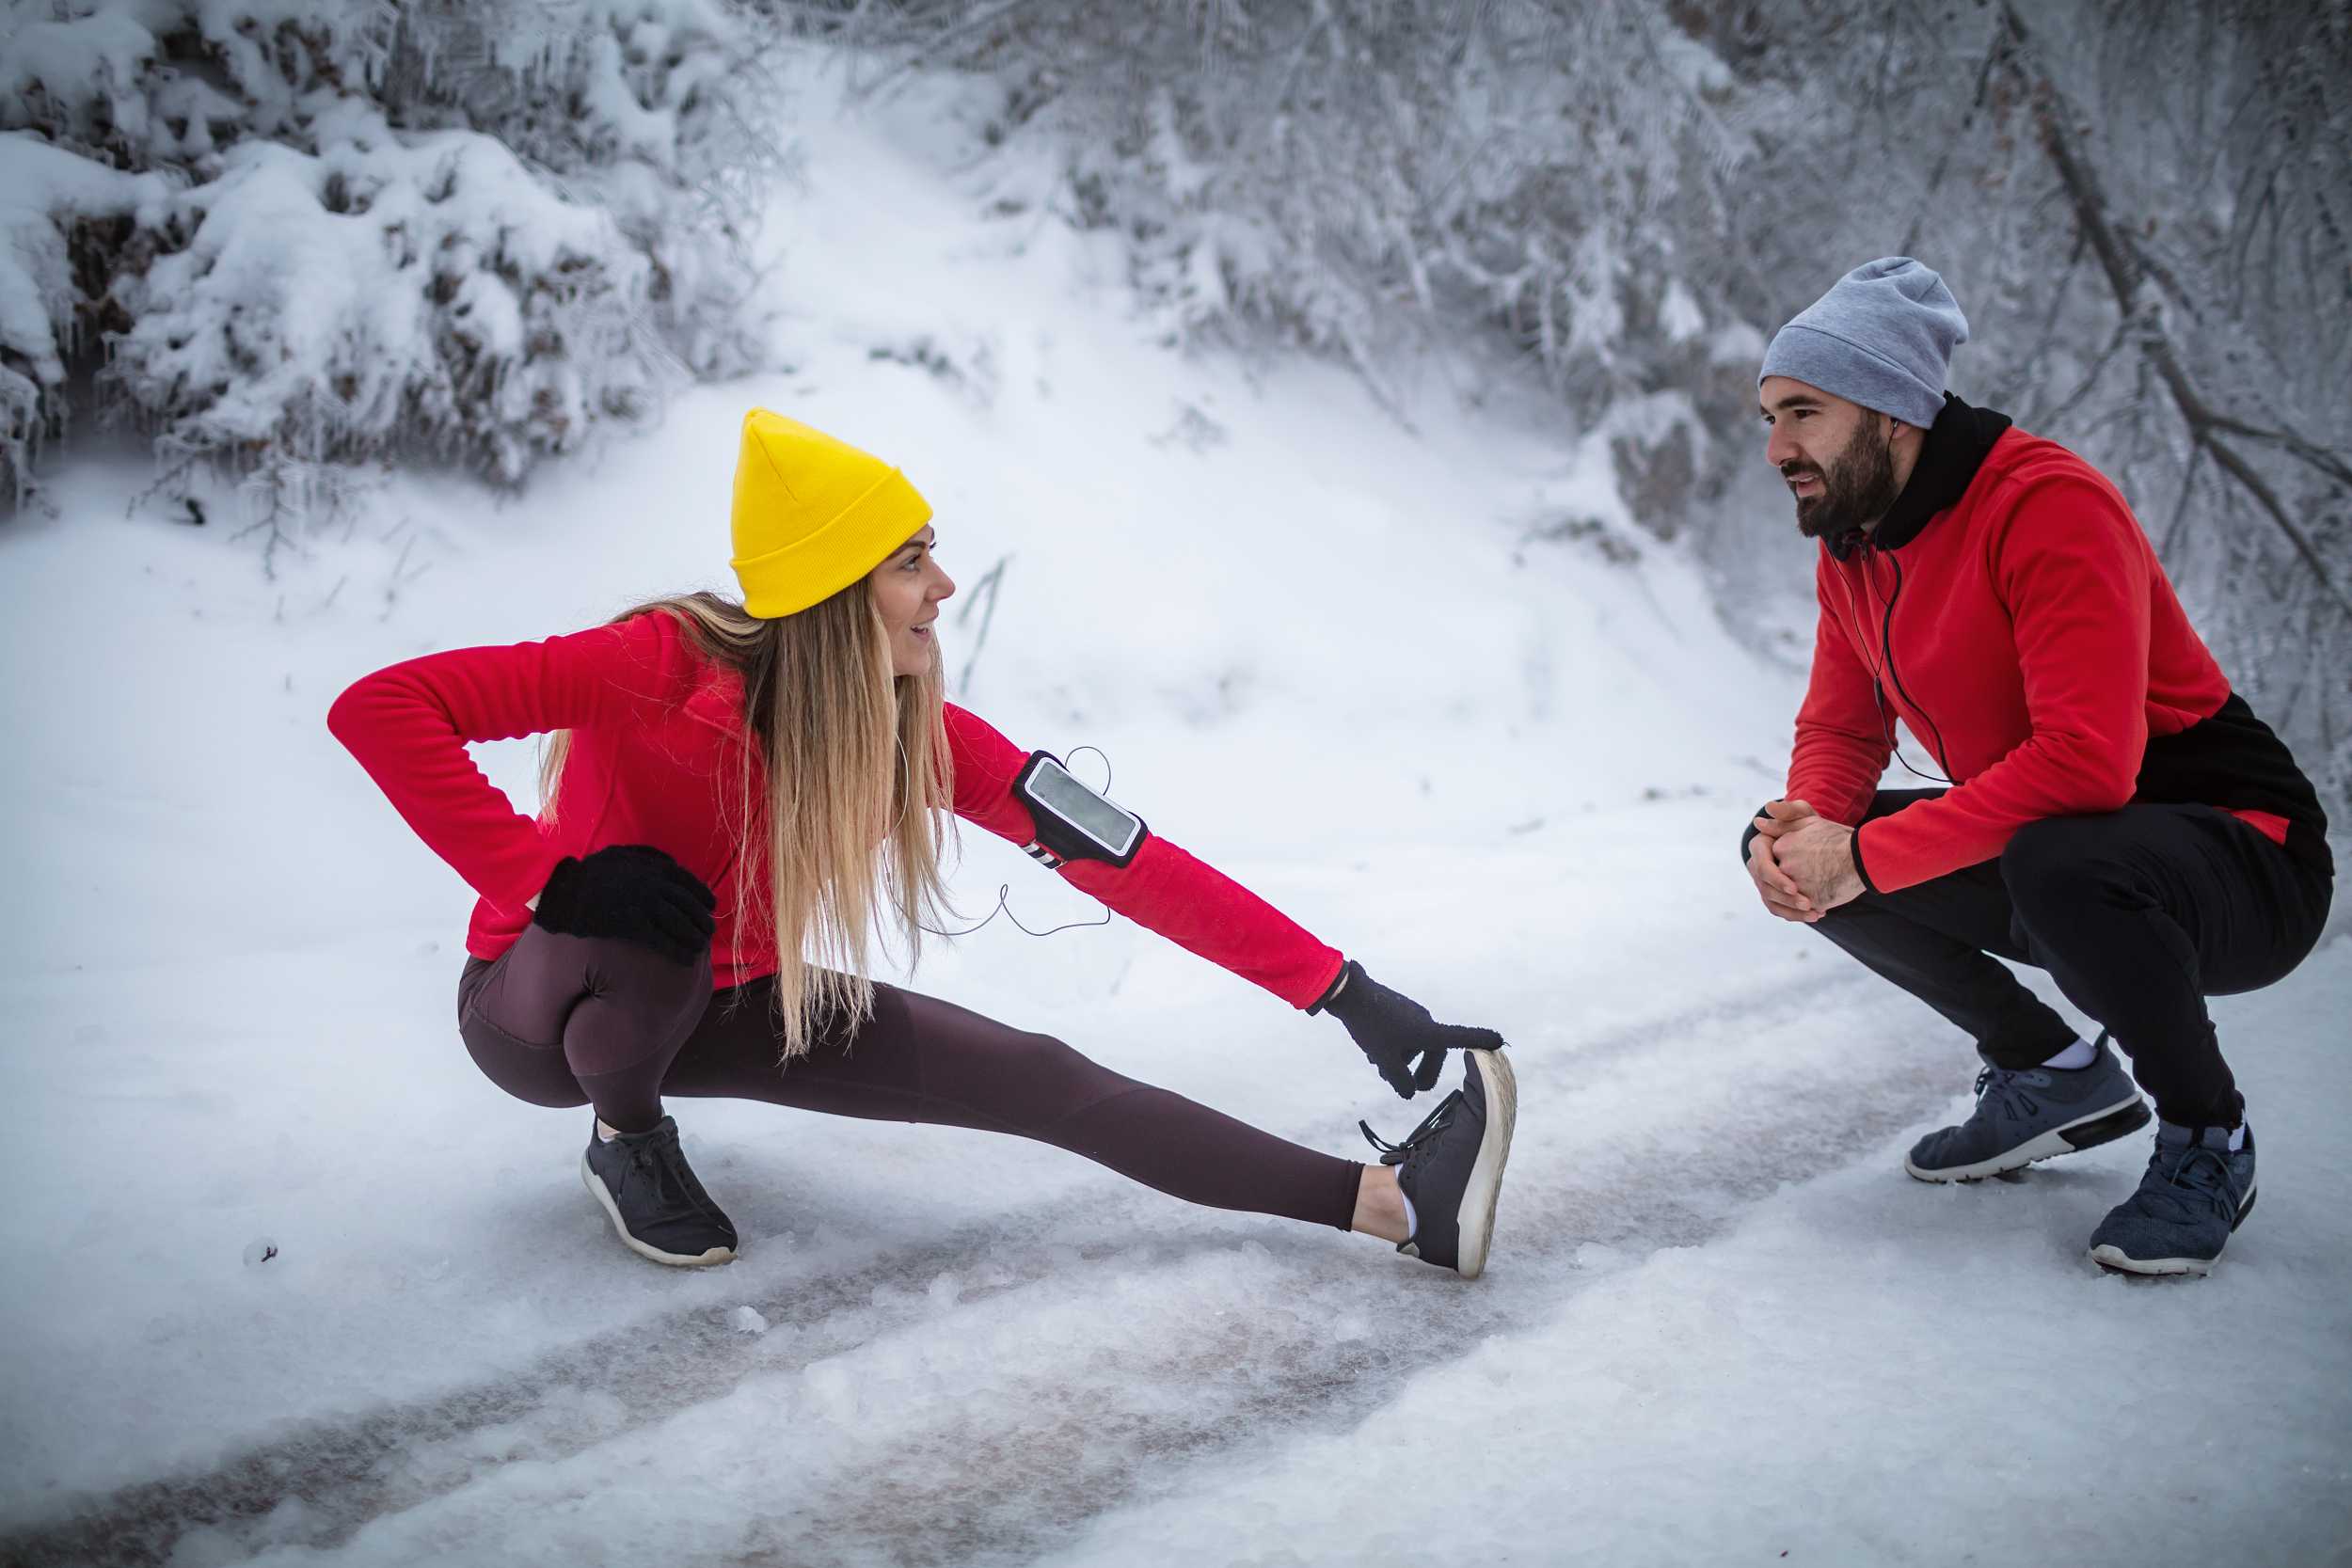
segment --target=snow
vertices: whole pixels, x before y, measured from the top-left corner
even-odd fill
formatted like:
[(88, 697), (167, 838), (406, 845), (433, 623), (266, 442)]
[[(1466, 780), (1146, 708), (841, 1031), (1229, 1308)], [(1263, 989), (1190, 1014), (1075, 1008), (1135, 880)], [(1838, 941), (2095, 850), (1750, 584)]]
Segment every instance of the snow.
[[(1408, 434), (1338, 370), (1171, 354), (1135, 301), (1116, 244), (1036, 215), (984, 222), (964, 91), (922, 81), (864, 114), (806, 70), (789, 84), (803, 157), (789, 187), (780, 373), (681, 396), (658, 431), (540, 474), (511, 502), (429, 474), (394, 480), (262, 576), (252, 546), (137, 509), (146, 460), (128, 445), (59, 464), (57, 511), (0, 534), (0, 726), (15, 881), (0, 942), (0, 1086), (15, 1112), (0, 1227), (0, 1556), (197, 1564), (458, 1561), (1313, 1562), (1514, 1561), (2119, 1562), (2165, 1554), (2312, 1563), (2352, 1544), (2352, 1160), (2342, 1136), (2352, 949), (2341, 937), (2279, 988), (2217, 1005), (2263, 1144), (2263, 1204), (2211, 1280), (2142, 1285), (2100, 1275), (2081, 1249), (2146, 1152), (2137, 1139), (1967, 1190), (1905, 1180), (1899, 1151), (1962, 1106), (1974, 1064), (1957, 1035), (1820, 942), (1758, 912), (1733, 852), (1742, 818), (1775, 785), (1797, 686), (1720, 631), (1696, 567), (1656, 545), (1635, 563), (1528, 532), (1531, 516), (1624, 517), (1586, 444), (1540, 394), (1485, 366), (1475, 412), (1433, 370)], [(467, 891), (415, 841), (323, 729), (325, 706), (352, 676), (421, 649), (548, 635), (657, 592), (724, 583), (725, 504), (739, 410), (756, 401), (810, 420), (899, 463), (937, 507), (943, 561), (963, 584), (942, 640), (967, 702), (1025, 745), (1103, 748), (1122, 801), (1448, 1018), (1501, 1027), (1514, 1043), (1523, 1104), (1488, 1276), (1470, 1287), (1360, 1238), (1178, 1205), (1054, 1149), (982, 1135), (704, 1101), (678, 1107), (690, 1154), (746, 1242), (727, 1269), (658, 1270), (618, 1247), (576, 1175), (585, 1120), (505, 1101), (465, 1059), (453, 1014)], [(916, 983), (1308, 1144), (1353, 1153), (1359, 1115), (1391, 1136), (1413, 1122), (1341, 1034), (1121, 922), (1035, 942), (1002, 921), (933, 953)], [(1009, 847), (972, 832), (956, 888), (975, 919), (1003, 883), (1032, 927), (1094, 912)], [(527, 794), (532, 756), (524, 744), (483, 749), (494, 778)]]
[(0, 133), (0, 350), (30, 366), (31, 377), (0, 363), (0, 399), (25, 409), (24, 422), (30, 427), (36, 380), (42, 387), (57, 386), (66, 375), (57, 342), (59, 335), (75, 333), (67, 237), (57, 223), (155, 210), (167, 197), (169, 184), (159, 176), (124, 173), (70, 154), (25, 132)]
[[(142, 0), (9, 29), (0, 95), (0, 347), (1, 471), (25, 499), (39, 436), (65, 421), (69, 365), (88, 321), (111, 325), (97, 390), (115, 424), (149, 431), (159, 452), (240, 470), (293, 510), (321, 461), (452, 459), (511, 484), (544, 456), (579, 451), (602, 425), (651, 420), (671, 380), (742, 370), (759, 313), (741, 308), (750, 283), (735, 187), (764, 165), (752, 34), (709, 0), (606, 0), (557, 8), (395, 8), (360, 0)], [(425, 94), (417, 62), (439, 51), (452, 95)], [(126, 211), (137, 221), (103, 232), (76, 225)]]
[[(446, 430), (494, 423), (494, 445), (526, 429), (553, 451), (577, 446), (603, 400), (624, 396), (632, 383), (607, 368), (627, 362), (632, 309), (645, 291), (646, 261), (618, 243), (607, 214), (564, 200), (493, 137), (456, 130), (396, 138), (374, 109), (347, 103), (317, 118), (317, 155), (268, 141), (245, 141), (225, 152), (219, 176), (182, 198), (198, 218), (187, 248), (157, 259), (134, 291), (135, 322), (116, 351), (124, 373), (148, 385), (179, 387), (201, 407), (182, 427), (207, 449), (262, 439), (297, 408), (306, 426), (373, 443), (403, 424)], [(529, 327), (569, 331), (572, 352), (533, 365), (523, 336)], [(452, 286), (446, 306), (419, 285), (419, 266)], [(337, 183), (351, 192), (349, 214), (322, 207), (323, 193)], [(441, 343), (453, 336), (476, 351), (452, 363)], [(485, 397), (462, 383), (466, 374), (483, 375), (494, 390)], [(499, 460), (504, 477), (521, 472), (520, 453)]]
[(66, 121), (78, 135), (89, 129), (103, 100), (106, 124), (134, 139), (147, 133), (148, 103), (135, 86), (157, 54), (156, 41), (149, 27), (119, 7), (67, 21), (24, 22), (9, 28), (7, 62), (0, 66), (0, 96), (9, 103), (0, 113), (0, 123), (16, 124), (26, 94), (37, 87), (66, 114)]

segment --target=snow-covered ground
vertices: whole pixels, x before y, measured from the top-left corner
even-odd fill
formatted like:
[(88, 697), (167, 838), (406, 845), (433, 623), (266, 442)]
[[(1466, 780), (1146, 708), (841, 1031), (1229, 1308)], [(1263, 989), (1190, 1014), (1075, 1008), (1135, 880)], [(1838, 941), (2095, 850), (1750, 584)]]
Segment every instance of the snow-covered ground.
[[(0, 951), (0, 1085), (16, 1110), (0, 1214), (0, 1558), (54, 1562), (2119, 1562), (2156, 1556), (2304, 1565), (2352, 1557), (2352, 1158), (2344, 1136), (2352, 947), (2340, 937), (2279, 989), (2218, 1007), (2264, 1143), (2264, 1203), (2210, 1281), (2143, 1284), (2101, 1275), (2082, 1247), (2145, 1153), (2137, 1139), (2009, 1182), (1931, 1189), (1901, 1177), (1899, 1150), (1962, 1105), (1974, 1065), (1959, 1037), (1804, 934), (1757, 911), (1733, 852), (1740, 818), (1774, 786), (1796, 689), (1724, 637), (1688, 564), (1652, 546), (1633, 568), (1529, 528), (1586, 514), (1633, 540), (1573, 436), (1502, 376), (1470, 408), (1438, 366), (1407, 434), (1333, 370), (1176, 356), (1131, 309), (1115, 250), (1041, 210), (1036, 170), (971, 171), (969, 98), (929, 87), (862, 116), (802, 79), (803, 179), (777, 198), (789, 373), (682, 397), (663, 431), (545, 478), (502, 508), (465, 484), (405, 478), (262, 576), (252, 546), (129, 509), (144, 460), (93, 452), (60, 479), (61, 516), (0, 533), (11, 893)], [(420, 650), (568, 630), (655, 592), (724, 583), (724, 507), (740, 408), (761, 401), (898, 461), (938, 506), (943, 558), (962, 581), (945, 649), (963, 699), (1024, 744), (1107, 752), (1121, 800), (1447, 1017), (1499, 1026), (1513, 1041), (1524, 1102), (1489, 1276), (1470, 1287), (1360, 1238), (1180, 1206), (1060, 1152), (982, 1134), (682, 1104), (690, 1151), (747, 1239), (740, 1262), (701, 1275), (652, 1269), (614, 1245), (575, 1175), (584, 1118), (521, 1106), (479, 1079), (454, 1037), (453, 992), (468, 893), (414, 841), (323, 729), (325, 706), (353, 675)], [(1412, 1123), (1330, 1021), (1308, 1019), (1123, 923), (1033, 941), (1001, 921), (929, 957), (917, 983), (1302, 1141), (1346, 1152), (1359, 1115), (1392, 1134)], [(1090, 906), (1007, 847), (974, 832), (958, 886), (974, 919), (1005, 885), (1028, 926), (1089, 917)], [(528, 789), (528, 747), (485, 749), (501, 782)]]

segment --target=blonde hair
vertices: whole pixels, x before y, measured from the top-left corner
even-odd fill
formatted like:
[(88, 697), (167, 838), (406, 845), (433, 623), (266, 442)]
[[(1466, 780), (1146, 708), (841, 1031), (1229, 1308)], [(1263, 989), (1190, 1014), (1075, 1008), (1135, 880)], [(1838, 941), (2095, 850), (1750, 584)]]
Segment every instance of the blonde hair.
[[(771, 620), (751, 616), (739, 602), (707, 592), (646, 601), (613, 618), (613, 625), (648, 612), (671, 615), (702, 655), (741, 675), (746, 739), (732, 803), (740, 903), (733, 912), (739, 930), (771, 927), (778, 961), (775, 993), (785, 1060), (806, 1053), (819, 1028), (871, 1017), (874, 987), (868, 974), (871, 937), (886, 919), (889, 935), (903, 940), (909, 967), (919, 961), (923, 929), (947, 909), (942, 869), (952, 824), (953, 768), (944, 730), (944, 681), (935, 645), (928, 671), (914, 676), (894, 675), (886, 630), (864, 578), (803, 611)], [(550, 818), (569, 743), (568, 731), (551, 735), (540, 771), (543, 810)]]

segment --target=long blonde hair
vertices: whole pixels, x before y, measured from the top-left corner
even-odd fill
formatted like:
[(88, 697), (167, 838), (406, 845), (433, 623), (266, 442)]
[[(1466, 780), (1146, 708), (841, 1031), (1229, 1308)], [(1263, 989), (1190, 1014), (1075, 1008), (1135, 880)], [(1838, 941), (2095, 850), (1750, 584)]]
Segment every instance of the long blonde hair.
[[(786, 1059), (806, 1053), (820, 1026), (871, 1016), (870, 942), (886, 913), (889, 936), (903, 941), (908, 966), (919, 960), (923, 929), (947, 910), (942, 869), (952, 823), (952, 764), (944, 731), (944, 681), (935, 645), (929, 670), (915, 676), (894, 675), (886, 630), (864, 579), (804, 610), (773, 620), (753, 617), (738, 602), (708, 592), (645, 601), (614, 618), (613, 625), (648, 612), (672, 615), (703, 656), (740, 674), (747, 745), (731, 803), (741, 904), (733, 911), (739, 931), (757, 931), (763, 915), (771, 927), (778, 961), (775, 1001)], [(570, 736), (552, 734), (541, 768), (542, 810), (551, 816)]]

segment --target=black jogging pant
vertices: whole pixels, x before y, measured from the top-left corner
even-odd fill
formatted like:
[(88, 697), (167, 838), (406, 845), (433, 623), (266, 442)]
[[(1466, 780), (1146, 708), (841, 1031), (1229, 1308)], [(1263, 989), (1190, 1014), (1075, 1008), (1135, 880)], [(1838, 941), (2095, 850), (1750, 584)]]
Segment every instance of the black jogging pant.
[(561, 1108), (593, 1104), (608, 1126), (640, 1132), (660, 1120), (662, 1096), (746, 1099), (832, 1115), (959, 1126), (1020, 1135), (1068, 1149), (1163, 1192), (1195, 1203), (1350, 1228), (1362, 1165), (1291, 1144), (1175, 1094), (1112, 1073), (1055, 1037), (1018, 1030), (948, 1003), (877, 984), (871, 1018), (818, 1029), (807, 1054), (781, 1065), (772, 976), (714, 992), (707, 958), (688, 967), (625, 942), (561, 935), (532, 926), (497, 960), (469, 959), (458, 988), (459, 1033), (477, 1065), (498, 1086), (531, 1103)]
[[(1997, 858), (1892, 894), (1867, 893), (1814, 924), (1820, 934), (1968, 1033), (1988, 1063), (2013, 1069), (2038, 1065), (2065, 1046), (2076, 1032), (1995, 958), (2046, 969), (2068, 1000), (2111, 1033), (2164, 1119), (2190, 1127), (2235, 1124), (2244, 1107), (2205, 1006), (2205, 997), (2260, 990), (2287, 975), (2313, 948), (2328, 914), (2333, 880), (2222, 810), (2201, 805), (2133, 804), (2107, 815), (2046, 818), (2022, 828)], [(1943, 790), (1881, 791), (1864, 820), (1891, 815)], [(1743, 861), (1756, 830), (1752, 822), (1740, 842)]]

